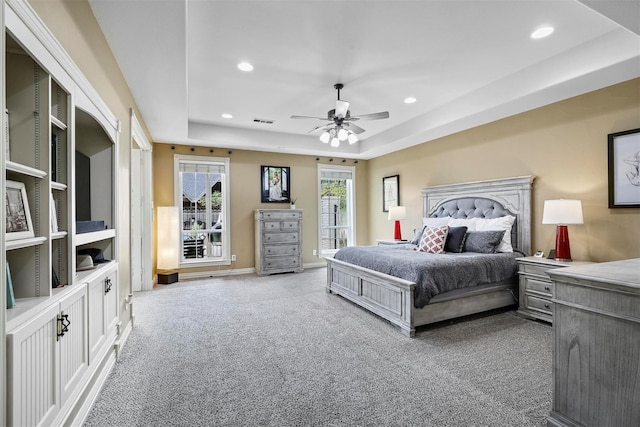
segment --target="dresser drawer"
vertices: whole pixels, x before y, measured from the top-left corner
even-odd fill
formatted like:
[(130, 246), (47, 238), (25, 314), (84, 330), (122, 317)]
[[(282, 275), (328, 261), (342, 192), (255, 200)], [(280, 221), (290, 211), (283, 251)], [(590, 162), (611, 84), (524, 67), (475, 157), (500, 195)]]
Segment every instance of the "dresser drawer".
[(280, 257), (266, 258), (264, 261), (264, 269), (284, 268), (297, 267), (300, 265), (299, 257)]
[(293, 245), (286, 244), (282, 245), (264, 245), (264, 253), (266, 257), (272, 256), (293, 255), (297, 256), (300, 250), (299, 245)]
[(526, 309), (539, 311), (548, 315), (552, 317), (553, 311), (553, 304), (550, 300), (529, 295), (525, 295), (525, 299)]
[(280, 220), (294, 219), (297, 220), (301, 218), (301, 212), (294, 210), (286, 211), (288, 210), (279, 210), (277, 211), (266, 211), (260, 212), (260, 215), (263, 220), (271, 220), (275, 219)]
[(545, 265), (536, 265), (524, 263), (521, 263), (519, 267), (520, 268), (519, 273), (523, 273), (545, 277), (549, 277), (547, 276), (546, 271), (556, 268), (560, 268), (560, 267)]
[(263, 240), (265, 244), (272, 243), (299, 242), (299, 232), (282, 232), (280, 233), (265, 233), (263, 236)]
[(553, 283), (549, 281), (541, 280), (532, 277), (524, 276), (520, 276), (520, 278), (524, 287), (524, 291), (528, 293), (529, 292), (538, 293), (548, 297), (552, 297), (553, 293)]

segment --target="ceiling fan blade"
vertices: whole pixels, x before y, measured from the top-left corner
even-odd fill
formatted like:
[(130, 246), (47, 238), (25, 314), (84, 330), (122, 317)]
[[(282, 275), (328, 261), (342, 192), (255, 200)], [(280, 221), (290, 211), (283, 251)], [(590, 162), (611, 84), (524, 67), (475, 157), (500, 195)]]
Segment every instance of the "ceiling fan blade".
[(321, 125), (314, 128), (309, 131), (308, 133), (314, 133), (314, 132), (322, 130), (322, 131), (327, 130), (328, 130), (333, 127), (333, 124), (327, 124), (325, 125)]
[(353, 123), (348, 122), (344, 122), (342, 126), (356, 134), (360, 134), (366, 131), (362, 128), (358, 126)]
[(361, 115), (351, 117), (351, 120), (373, 120), (384, 119), (389, 118), (389, 114), (388, 110), (383, 112), (374, 113)]
[(339, 117), (343, 117), (343, 118), (347, 116), (349, 106), (349, 102), (340, 100), (336, 100), (335, 116)]
[(294, 119), (310, 119), (325, 120), (326, 122), (327, 118), (325, 118), (310, 116), (292, 115), (291, 118)]

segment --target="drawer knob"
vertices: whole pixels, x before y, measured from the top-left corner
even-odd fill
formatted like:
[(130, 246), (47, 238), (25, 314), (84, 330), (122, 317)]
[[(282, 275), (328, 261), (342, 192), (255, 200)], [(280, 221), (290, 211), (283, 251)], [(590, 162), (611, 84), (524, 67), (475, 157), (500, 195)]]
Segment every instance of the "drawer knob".
[(549, 292), (551, 291), (550, 287), (549, 286), (545, 286), (544, 289)]
[(549, 304), (544, 304), (544, 306), (546, 309), (550, 309), (551, 308)]

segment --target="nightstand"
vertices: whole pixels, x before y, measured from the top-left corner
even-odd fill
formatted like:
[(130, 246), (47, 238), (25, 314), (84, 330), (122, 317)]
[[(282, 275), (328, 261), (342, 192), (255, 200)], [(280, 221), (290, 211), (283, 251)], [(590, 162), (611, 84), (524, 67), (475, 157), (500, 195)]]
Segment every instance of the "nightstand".
[(553, 269), (584, 265), (592, 263), (582, 261), (562, 262), (551, 259), (532, 257), (517, 258), (518, 265), (519, 281), (519, 303), (518, 314), (531, 319), (537, 319), (553, 323), (553, 304), (552, 300), (554, 292), (553, 284), (546, 272)]
[(377, 239), (376, 241), (378, 245), (391, 245), (406, 244), (410, 242), (408, 240), (404, 240), (384, 239)]

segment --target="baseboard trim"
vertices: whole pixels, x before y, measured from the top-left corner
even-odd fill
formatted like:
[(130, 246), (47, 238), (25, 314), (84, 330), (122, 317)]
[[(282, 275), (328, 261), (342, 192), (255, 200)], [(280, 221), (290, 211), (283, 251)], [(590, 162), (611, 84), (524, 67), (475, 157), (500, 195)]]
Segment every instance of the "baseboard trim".
[(317, 268), (326, 267), (326, 262), (319, 262), (317, 263), (305, 263), (303, 264), (303, 268), (307, 269), (308, 268)]
[(191, 280), (204, 279), (212, 277), (220, 277), (232, 275), (255, 274), (255, 268), (245, 268), (241, 269), (236, 269), (218, 270), (212, 271), (190, 272), (179, 272), (179, 281), (187, 280)]
[(120, 353), (124, 347), (130, 334), (132, 330), (133, 318), (126, 324), (125, 328), (119, 338), (115, 341), (114, 346), (116, 355), (116, 359), (118, 359)]

